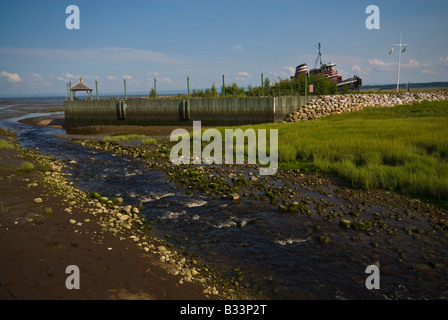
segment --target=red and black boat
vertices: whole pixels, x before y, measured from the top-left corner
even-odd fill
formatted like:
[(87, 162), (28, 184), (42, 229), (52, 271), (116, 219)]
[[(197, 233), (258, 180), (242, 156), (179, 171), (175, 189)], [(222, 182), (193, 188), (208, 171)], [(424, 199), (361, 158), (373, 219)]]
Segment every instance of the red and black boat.
[(337, 82), (338, 90), (342, 90), (346, 86), (350, 90), (358, 91), (360, 86), (362, 85), (362, 79), (355, 75), (354, 77), (349, 79), (343, 80), (341, 75), (333, 68), (337, 65), (333, 63), (322, 64), (321, 55), (321, 45), (319, 42), (317, 47), (319, 51), (314, 67), (308, 71), (307, 65), (308, 64), (304, 63), (296, 67), (294, 78), (297, 78), (300, 74), (304, 74), (308, 76), (315, 75), (323, 74), (329, 78), (332, 81)]

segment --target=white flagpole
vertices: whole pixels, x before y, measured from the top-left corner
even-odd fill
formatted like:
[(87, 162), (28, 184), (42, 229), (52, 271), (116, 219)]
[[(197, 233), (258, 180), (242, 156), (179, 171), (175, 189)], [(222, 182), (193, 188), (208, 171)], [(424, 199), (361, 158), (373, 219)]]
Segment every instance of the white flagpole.
[(397, 81), (397, 86), (396, 90), (398, 93), (399, 89), (399, 85), (400, 71), (401, 60), (402, 46), (406, 46), (408, 44), (402, 44), (402, 34), (400, 34), (400, 44), (392, 44), (395, 46), (399, 46), (399, 51), (398, 64)]

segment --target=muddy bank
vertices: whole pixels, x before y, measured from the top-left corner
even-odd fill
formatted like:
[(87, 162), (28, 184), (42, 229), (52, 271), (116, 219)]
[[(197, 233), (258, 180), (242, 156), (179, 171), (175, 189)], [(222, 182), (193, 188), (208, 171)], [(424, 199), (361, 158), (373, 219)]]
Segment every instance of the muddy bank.
[(36, 99), (38, 98), (30, 99), (25, 98), (21, 99), (13, 99), (9, 100), (5, 99), (0, 99), (0, 119), (4, 119), (13, 118), (21, 116), (32, 113), (40, 113), (59, 112), (64, 110), (63, 104), (62, 100), (56, 98), (54, 99)]
[[(22, 149), (14, 142), (14, 135), (2, 130), (0, 139), (6, 140), (15, 145), (15, 149), (0, 149), (0, 200), (1, 204), (0, 223), (0, 299), (196, 299), (217, 299), (226, 296), (214, 286), (207, 285), (206, 274), (192, 277), (191, 270), (201, 271), (199, 264), (187, 267), (191, 262), (185, 261), (180, 269), (173, 251), (170, 262), (160, 260), (162, 254), (169, 257), (169, 247), (163, 251), (160, 243), (137, 227), (142, 224), (138, 216), (131, 216), (127, 221), (126, 228), (115, 223), (116, 232), (109, 231), (112, 207), (117, 210), (115, 219), (120, 211), (120, 207), (96, 198), (74, 188), (66, 179), (66, 175), (61, 172), (62, 164), (31, 151)], [(68, 265), (77, 265), (80, 270), (80, 290), (68, 290), (64, 284), (68, 275), (65, 271)], [(182, 271), (187, 269), (191, 272), (189, 279)], [(24, 160), (32, 164), (24, 167)]]
[(20, 120), (19, 121), (19, 122), (31, 125), (42, 126), (42, 127), (63, 128), (64, 126), (64, 122), (65, 122), (63, 114), (54, 114), (52, 115), (47, 115), (38, 117), (28, 118)]
[[(66, 131), (68, 135), (91, 135), (100, 136), (126, 134), (143, 134), (156, 137), (169, 137), (173, 130), (181, 128), (191, 132), (192, 130), (192, 126), (179, 127), (177, 126), (146, 126), (148, 127), (140, 126), (85, 126), (87, 127), (74, 128)], [(65, 120), (63, 114), (49, 114), (51, 115), (40, 116), (19, 120), (19, 122), (31, 125), (56, 128), (64, 128)]]

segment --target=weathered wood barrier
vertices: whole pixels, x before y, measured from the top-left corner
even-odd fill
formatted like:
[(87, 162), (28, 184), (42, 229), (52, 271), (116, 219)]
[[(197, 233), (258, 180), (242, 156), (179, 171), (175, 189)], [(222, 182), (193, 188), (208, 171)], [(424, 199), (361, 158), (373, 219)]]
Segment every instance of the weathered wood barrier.
[(423, 101), (448, 100), (448, 92), (444, 91), (392, 94), (352, 94), (314, 97), (294, 96), (250, 98), (181, 99), (158, 99), (86, 100), (64, 101), (65, 113), (65, 125), (67, 130), (75, 131), (82, 128), (115, 126), (122, 127), (137, 126), (141, 127), (160, 126), (192, 126), (193, 121), (201, 121), (203, 126), (233, 126), (280, 122), (295, 122), (320, 118), (330, 114), (357, 111), (369, 107), (391, 107), (402, 104), (410, 104)]
[(285, 115), (293, 112), (310, 101), (310, 97), (296, 96), (286, 96), (282, 97), (238, 98), (192, 99), (137, 99), (115, 100), (85, 100), (64, 101), (65, 113), (65, 125), (67, 129), (91, 126), (186, 126), (192, 125), (193, 121), (201, 121), (203, 126), (231, 126), (278, 122), (284, 119)]

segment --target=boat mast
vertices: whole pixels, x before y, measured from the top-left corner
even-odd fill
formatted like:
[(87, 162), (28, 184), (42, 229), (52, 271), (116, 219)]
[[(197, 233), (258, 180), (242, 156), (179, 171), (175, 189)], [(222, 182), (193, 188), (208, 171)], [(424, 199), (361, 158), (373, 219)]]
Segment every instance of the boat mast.
[(319, 67), (320, 69), (322, 65), (321, 58), (321, 45), (319, 41), (318, 46), (314, 46), (319, 49), (318, 54), (318, 55), (315, 62), (314, 67), (314, 69), (316, 69), (319, 61)]
[(402, 44), (402, 32), (400, 35), (400, 44), (392, 44), (395, 46), (399, 46), (399, 51), (398, 64), (397, 81), (397, 86), (396, 90), (398, 93), (399, 89), (399, 85), (400, 71), (401, 55), (402, 51), (402, 46), (407, 46), (407, 44)]

